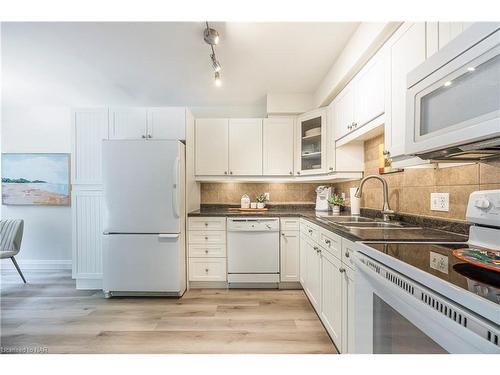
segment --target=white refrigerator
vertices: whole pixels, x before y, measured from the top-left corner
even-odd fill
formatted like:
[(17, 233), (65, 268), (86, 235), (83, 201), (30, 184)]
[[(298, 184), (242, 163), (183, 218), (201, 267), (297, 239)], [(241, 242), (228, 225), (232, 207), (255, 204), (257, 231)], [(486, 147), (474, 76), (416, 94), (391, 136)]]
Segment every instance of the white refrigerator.
[(102, 149), (103, 167), (104, 208), (103, 237), (103, 289), (105, 296), (155, 294), (181, 296), (186, 288), (185, 227), (185, 145), (177, 140), (104, 140)]

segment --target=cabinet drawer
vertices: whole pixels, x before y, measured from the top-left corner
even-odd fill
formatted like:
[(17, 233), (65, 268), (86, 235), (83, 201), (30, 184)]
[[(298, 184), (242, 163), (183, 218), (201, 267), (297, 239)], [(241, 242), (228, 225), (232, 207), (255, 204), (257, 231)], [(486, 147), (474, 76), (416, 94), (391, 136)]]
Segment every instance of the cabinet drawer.
[(226, 248), (225, 244), (215, 245), (192, 244), (188, 244), (188, 251), (189, 257), (197, 257), (201, 258), (202, 257), (226, 257)]
[(341, 254), (342, 258), (341, 258), (343, 263), (347, 266), (354, 270), (355, 269), (354, 258), (356, 256), (356, 252), (354, 247), (354, 243), (344, 238), (342, 238), (342, 252)]
[(300, 219), (298, 218), (281, 218), (280, 221), (281, 227), (281, 231), (298, 231), (300, 227)]
[(342, 242), (341, 237), (329, 231), (322, 229), (320, 233), (320, 237), (319, 244), (326, 250), (340, 260), (341, 260)]
[(226, 217), (191, 217), (188, 221), (188, 230), (220, 230), (222, 231), (226, 229)]
[(226, 240), (226, 231), (208, 231), (202, 230), (204, 231), (188, 231), (188, 244), (225, 244)]
[(303, 220), (300, 224), (300, 231), (307, 237), (311, 239), (316, 242), (319, 242), (319, 228), (313, 224), (309, 224), (308, 222), (304, 221)]
[(226, 258), (189, 258), (189, 281), (226, 281)]

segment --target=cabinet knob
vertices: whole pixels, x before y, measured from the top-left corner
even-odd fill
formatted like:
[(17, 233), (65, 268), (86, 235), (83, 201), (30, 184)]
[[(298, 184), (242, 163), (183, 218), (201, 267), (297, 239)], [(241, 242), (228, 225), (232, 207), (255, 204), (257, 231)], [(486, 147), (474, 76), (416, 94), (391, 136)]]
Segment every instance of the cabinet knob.
[(311, 235), (313, 232), (310, 228), (308, 231)]
[(207, 269), (206, 267), (205, 272), (208, 273), (209, 271), (208, 267)]
[(330, 245), (331, 243), (331, 241), (327, 239), (325, 241), (326, 244)]
[(291, 171), (288, 173), (291, 175), (293, 175), (293, 172)]
[(208, 254), (208, 250), (205, 250), (205, 253)]
[(357, 127), (358, 124), (355, 122), (353, 123), (353, 127)]
[(281, 234), (284, 238), (285, 234), (285, 233), (281, 233)]
[(206, 235), (205, 240), (208, 240), (208, 237)]
[(350, 255), (348, 251), (345, 252), (345, 257), (348, 258), (350, 257)]
[(206, 226), (208, 226), (208, 223), (206, 222), (203, 224)]
[(234, 174), (232, 173), (234, 172), (230, 171), (230, 175)]
[(224, 171), (224, 174), (227, 175), (229, 173), (226, 171)]
[(333, 167), (329, 167), (329, 170), (332, 171), (335, 169)]
[(152, 138), (152, 135), (150, 134), (149, 133), (147, 137), (150, 139)]
[(300, 171), (297, 171), (297, 175), (300, 175)]
[(339, 272), (342, 273), (344, 273), (346, 271), (345, 268), (339, 268)]
[(348, 125), (347, 127), (349, 131), (350, 130), (352, 129), (352, 125)]
[(388, 155), (391, 153), (389, 151), (385, 150), (383, 151), (383, 155)]
[(144, 135), (142, 135), (142, 138), (145, 139), (147, 137)]

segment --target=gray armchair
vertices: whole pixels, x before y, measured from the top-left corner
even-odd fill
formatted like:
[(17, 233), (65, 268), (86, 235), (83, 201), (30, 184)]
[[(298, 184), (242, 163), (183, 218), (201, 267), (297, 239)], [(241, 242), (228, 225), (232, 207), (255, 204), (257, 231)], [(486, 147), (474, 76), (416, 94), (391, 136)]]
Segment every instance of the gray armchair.
[(21, 248), (21, 243), (23, 234), (23, 230), (24, 224), (23, 220), (17, 219), (2, 219), (0, 222), (0, 259), (10, 258), (16, 268), (22, 279), (25, 284), (26, 280), (20, 268), (15, 259), (15, 257), (19, 252)]

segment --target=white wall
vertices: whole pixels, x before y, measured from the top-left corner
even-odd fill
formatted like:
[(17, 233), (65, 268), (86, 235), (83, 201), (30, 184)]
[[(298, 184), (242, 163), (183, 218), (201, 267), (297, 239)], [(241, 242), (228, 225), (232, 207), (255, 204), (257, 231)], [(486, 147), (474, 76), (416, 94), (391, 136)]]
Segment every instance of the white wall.
[[(20, 206), (2, 205), (1, 216), (7, 218), (21, 218), (25, 220), (25, 224), (22, 248), (17, 258), (22, 267), (71, 268), (71, 206)], [(71, 153), (70, 123), (70, 109), (66, 107), (2, 107), (1, 140), (1, 152), (6, 153)], [(10, 261), (2, 260), (3, 266), (10, 266)]]

